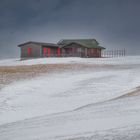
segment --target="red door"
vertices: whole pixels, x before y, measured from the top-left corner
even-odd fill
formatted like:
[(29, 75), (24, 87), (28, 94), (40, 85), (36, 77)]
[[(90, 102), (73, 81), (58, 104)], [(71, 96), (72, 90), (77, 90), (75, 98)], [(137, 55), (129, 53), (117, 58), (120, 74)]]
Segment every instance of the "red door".
[(58, 48), (57, 51), (57, 56), (60, 57), (60, 52), (61, 54), (60, 49), (61, 48)]
[(31, 48), (28, 48), (27, 51), (29, 57), (31, 54)]
[(47, 48), (43, 48), (43, 56), (46, 56), (47, 52)]
[(47, 48), (47, 54), (49, 58), (50, 56), (51, 50), (49, 49), (51, 48)]

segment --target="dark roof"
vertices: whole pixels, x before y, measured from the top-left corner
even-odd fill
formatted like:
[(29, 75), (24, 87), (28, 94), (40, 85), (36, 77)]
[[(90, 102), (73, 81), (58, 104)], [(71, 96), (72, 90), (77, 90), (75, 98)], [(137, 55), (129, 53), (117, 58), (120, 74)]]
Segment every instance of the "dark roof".
[(94, 39), (64, 39), (60, 40), (57, 44), (68, 44), (73, 42), (78, 43), (87, 43), (92, 42), (94, 44), (100, 44)]
[(27, 44), (34, 44), (42, 46), (48, 46), (55, 47), (59, 47), (59, 45), (52, 43), (48, 43), (38, 42), (31, 41), (21, 44), (19, 44), (18, 47), (21, 47)]
[(48, 43), (38, 42), (31, 41), (21, 44), (18, 45), (18, 47), (21, 47), (27, 44), (35, 44), (40, 46), (44, 46), (57, 47), (61, 47), (61, 48), (71, 44), (74, 43), (75, 43), (88, 48), (93, 48), (106, 49), (103, 47), (99, 46), (99, 43), (94, 39), (63, 39), (65, 40), (61, 40), (56, 44), (52, 43)]
[(74, 43), (84, 46), (88, 48), (95, 48), (106, 49), (103, 47), (99, 46), (99, 43), (94, 39), (63, 39), (65, 40), (60, 40), (57, 44), (61, 46), (62, 47), (66, 46), (72, 43)]

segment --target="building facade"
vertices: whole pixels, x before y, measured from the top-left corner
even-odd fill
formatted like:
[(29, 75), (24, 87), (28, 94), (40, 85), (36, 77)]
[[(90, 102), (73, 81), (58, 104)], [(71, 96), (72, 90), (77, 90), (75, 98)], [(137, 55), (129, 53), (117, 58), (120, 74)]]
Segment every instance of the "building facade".
[(101, 51), (106, 48), (104, 48), (98, 45), (100, 44), (94, 39), (80, 39), (76, 40), (77, 39), (73, 40), (62, 40), (60, 41), (56, 44), (50, 43), (32, 42), (33, 41), (28, 42), (18, 45), (19, 48), (20, 46), (21, 58), (22, 59), (36, 58), (49, 57), (101, 57)]

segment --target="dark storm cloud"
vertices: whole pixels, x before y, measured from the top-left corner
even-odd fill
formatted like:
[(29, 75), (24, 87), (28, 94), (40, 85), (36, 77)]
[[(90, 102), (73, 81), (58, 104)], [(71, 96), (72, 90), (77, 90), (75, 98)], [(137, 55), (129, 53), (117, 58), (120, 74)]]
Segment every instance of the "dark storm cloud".
[(62, 38), (96, 38), (101, 44), (103, 46), (109, 49), (112, 48), (116, 49), (122, 48), (126, 48), (130, 54), (140, 54), (140, 45), (139, 41), (140, 31), (139, 24), (140, 26), (140, 19), (139, 15), (140, 11), (140, 0), (0, 0), (0, 57), (17, 57), (19, 53), (18, 51), (17, 44), (30, 40), (50, 42), (56, 42)]

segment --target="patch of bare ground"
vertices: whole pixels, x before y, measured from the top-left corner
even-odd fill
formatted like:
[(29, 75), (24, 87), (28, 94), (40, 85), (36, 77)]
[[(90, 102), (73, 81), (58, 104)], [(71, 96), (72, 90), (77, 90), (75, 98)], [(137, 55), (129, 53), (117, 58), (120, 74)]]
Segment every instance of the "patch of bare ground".
[(55, 72), (62, 72), (71, 71), (76, 71), (87, 69), (93, 69), (99, 67), (99, 68), (106, 67), (107, 66), (102, 65), (97, 65), (81, 64), (39, 64), (37, 65), (31, 65), (15, 66), (0, 66), (0, 88), (4, 86), (5, 85), (10, 84), (12, 82), (24, 79), (28, 79), (33, 78), (42, 74), (49, 74)]

